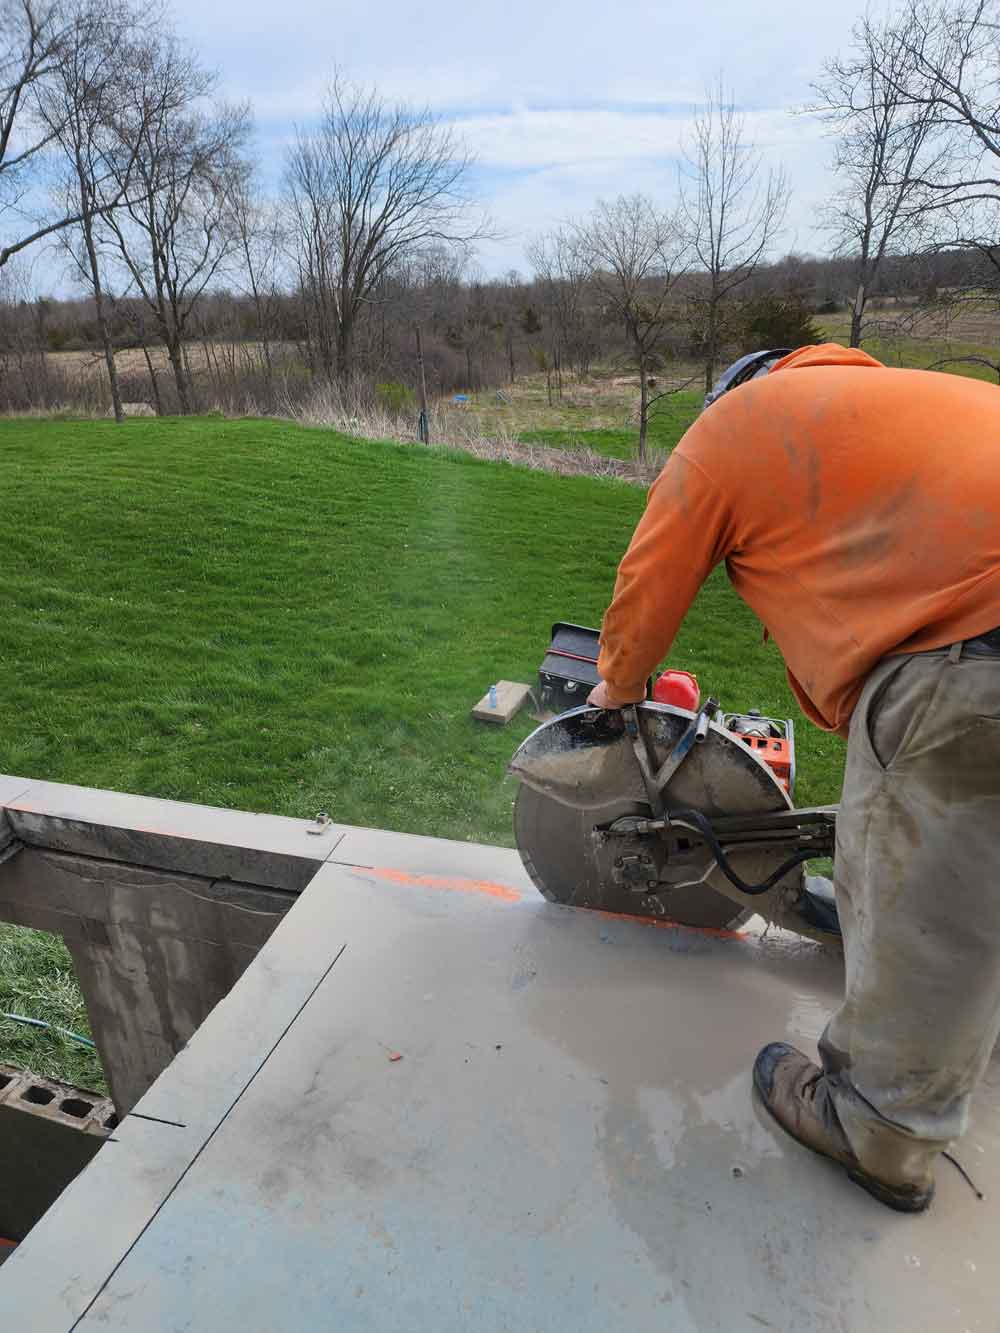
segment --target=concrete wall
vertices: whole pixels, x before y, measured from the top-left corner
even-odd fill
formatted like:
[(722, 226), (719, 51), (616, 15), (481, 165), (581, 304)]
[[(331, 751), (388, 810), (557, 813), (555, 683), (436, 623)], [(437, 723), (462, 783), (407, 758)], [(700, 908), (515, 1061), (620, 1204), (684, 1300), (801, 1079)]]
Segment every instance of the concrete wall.
[(61, 935), (72, 955), (104, 1072), (119, 1116), (126, 1114), (235, 983), (300, 893), (344, 836), (344, 830), (326, 821), (293, 820), (0, 776), (0, 919)]

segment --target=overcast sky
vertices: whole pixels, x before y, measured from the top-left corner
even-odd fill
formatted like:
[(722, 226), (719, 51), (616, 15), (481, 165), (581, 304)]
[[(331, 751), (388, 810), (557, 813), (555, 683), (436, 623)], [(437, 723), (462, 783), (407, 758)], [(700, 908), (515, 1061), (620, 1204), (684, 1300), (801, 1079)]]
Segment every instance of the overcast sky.
[(524, 239), (590, 207), (598, 197), (640, 190), (667, 202), (676, 191), (676, 159), (691, 111), (720, 70), (746, 115), (748, 132), (770, 163), (785, 165), (795, 190), (781, 249), (822, 250), (826, 242), (814, 225), (816, 204), (828, 193), (830, 146), (816, 122), (790, 113), (806, 101), (824, 58), (848, 46), (852, 25), (865, 9), (864, 0), (765, 0), (486, 0), (466, 0), (462, 6), (381, 0), (173, 0), (178, 28), (220, 75), (223, 95), (252, 101), (261, 153), (271, 183), (278, 184), (283, 149), (295, 129), (315, 116), (335, 64), (352, 79), (375, 84), (383, 94), (427, 103), (454, 120), (478, 160), (476, 186), (509, 239), (481, 247), (480, 262), (490, 275), (525, 266)]

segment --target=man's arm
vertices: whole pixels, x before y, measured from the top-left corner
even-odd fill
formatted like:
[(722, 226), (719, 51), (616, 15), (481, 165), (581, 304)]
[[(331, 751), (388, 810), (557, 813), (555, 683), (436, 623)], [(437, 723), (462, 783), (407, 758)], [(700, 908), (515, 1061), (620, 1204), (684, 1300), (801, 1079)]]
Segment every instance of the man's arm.
[(675, 451), (650, 491), (646, 509), (618, 570), (613, 600), (604, 617), (598, 666), (602, 681), (589, 698), (596, 706), (617, 708), (645, 697), (645, 681), (670, 648), (683, 619), (707, 575), (733, 548), (732, 518), (729, 505), (697, 464)]

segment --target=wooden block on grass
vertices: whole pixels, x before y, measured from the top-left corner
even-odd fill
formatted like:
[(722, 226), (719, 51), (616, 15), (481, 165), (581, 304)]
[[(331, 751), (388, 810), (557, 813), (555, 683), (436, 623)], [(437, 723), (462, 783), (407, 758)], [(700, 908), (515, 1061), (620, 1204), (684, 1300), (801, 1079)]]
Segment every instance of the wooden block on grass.
[(504, 680), (496, 683), (496, 707), (491, 707), (489, 690), (472, 710), (472, 716), (479, 720), (505, 724), (522, 708), (529, 698), (531, 690), (528, 685)]

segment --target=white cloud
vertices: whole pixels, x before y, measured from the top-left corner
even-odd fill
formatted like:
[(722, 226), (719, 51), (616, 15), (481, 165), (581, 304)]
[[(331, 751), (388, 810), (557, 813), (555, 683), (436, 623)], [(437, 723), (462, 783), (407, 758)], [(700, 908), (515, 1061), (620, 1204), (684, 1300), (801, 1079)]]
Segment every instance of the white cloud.
[[(813, 226), (816, 204), (828, 189), (828, 151), (815, 124), (788, 112), (805, 101), (825, 58), (849, 42), (851, 25), (864, 11), (867, 0), (839, 0), (835, 5), (801, 4), (801, 0), (771, 0), (765, 5), (733, 0), (533, 0), (414, 6), (411, 0), (336, 0), (286, 0), (279, 6), (259, 0), (172, 0), (178, 29), (219, 74), (223, 94), (253, 101), (266, 175), (276, 186), (293, 123), (307, 124), (316, 116), (334, 67), (392, 97), (428, 103), (455, 122), (477, 156), (486, 202), (505, 227), (519, 239), (591, 206), (597, 197), (643, 190), (667, 201), (675, 185), (675, 159), (694, 105), (721, 71), (747, 115), (747, 130), (772, 164), (785, 164), (795, 191), (785, 242), (805, 248), (822, 243)], [(482, 262), (489, 271), (523, 263), (520, 239), (483, 248)]]
[(375, 82), (387, 94), (446, 108), (483, 106), (678, 103), (700, 99), (706, 83), (723, 70), (741, 102), (780, 107), (802, 97), (824, 58), (848, 41), (852, 22), (864, 12), (866, 0), (839, 0), (836, 5), (801, 4), (799, 0), (769, 0), (767, 6), (739, 0), (619, 0), (611, 7), (603, 0), (518, 0), (457, 6), (413, 5), (410, 0), (382, 0), (377, 8), (368, 0), (287, 0), (280, 7), (258, 0), (173, 0), (178, 24), (235, 90), (254, 98), (266, 112), (304, 119), (315, 106), (315, 96), (336, 64), (356, 78)]
[[(692, 134), (692, 117), (646, 110), (590, 109), (525, 110), (458, 117), (454, 124), (482, 164), (495, 167), (529, 169), (535, 167), (604, 161), (646, 161), (680, 157)], [(798, 151), (804, 144), (817, 144), (821, 132), (814, 121), (771, 110), (745, 113), (745, 138), (762, 149)]]
[(528, 169), (535, 167), (592, 163), (603, 159), (612, 161), (643, 160), (674, 156), (679, 148), (681, 127), (687, 123), (662, 114), (598, 110), (555, 109), (533, 110), (458, 118), (456, 127), (480, 162), (487, 166)]
[[(482, 261), (488, 272), (523, 266), (524, 235), (540, 232), (571, 216), (588, 212), (596, 199), (641, 190), (668, 207), (677, 200), (678, 162), (691, 128), (690, 118), (665, 113), (568, 110), (519, 112), (462, 118), (457, 124), (480, 162), (485, 186), (491, 189), (490, 209), (509, 239), (483, 248)], [(771, 111), (746, 115), (746, 138), (759, 146), (765, 166), (784, 166), (794, 185), (793, 200), (778, 248), (818, 249), (823, 242), (815, 227), (816, 207), (828, 188), (826, 169), (829, 155), (819, 124), (809, 119)]]

